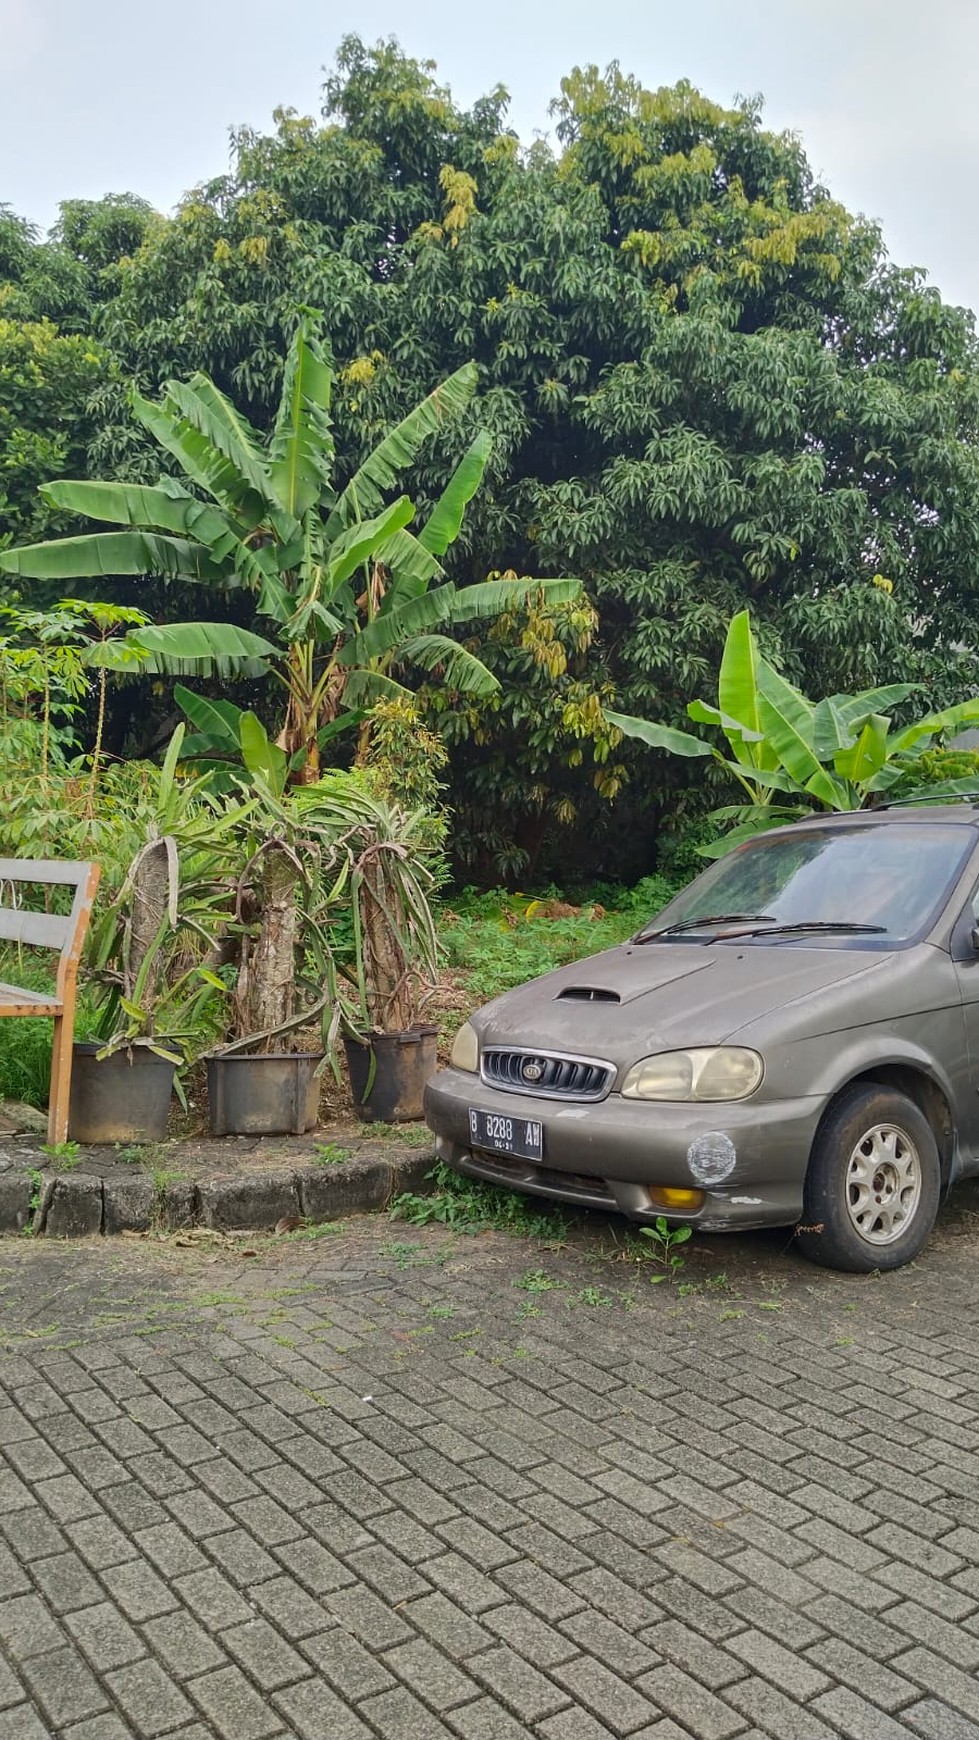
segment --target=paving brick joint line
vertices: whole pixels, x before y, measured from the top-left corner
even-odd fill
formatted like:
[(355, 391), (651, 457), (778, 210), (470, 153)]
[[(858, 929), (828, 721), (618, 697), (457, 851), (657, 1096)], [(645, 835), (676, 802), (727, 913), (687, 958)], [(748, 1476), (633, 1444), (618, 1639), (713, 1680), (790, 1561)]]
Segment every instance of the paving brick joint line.
[(0, 1243), (0, 1740), (660, 1740), (979, 1740), (979, 1389), (973, 1333), (978, 1238), (968, 1221), (942, 1228), (925, 1264), (887, 1279), (822, 1276), (760, 1238), (740, 1279), (691, 1261), (689, 1291), (657, 1287), (585, 1241), (556, 1252), (493, 1234), (473, 1240), (371, 1219), (252, 1258), (126, 1245)]

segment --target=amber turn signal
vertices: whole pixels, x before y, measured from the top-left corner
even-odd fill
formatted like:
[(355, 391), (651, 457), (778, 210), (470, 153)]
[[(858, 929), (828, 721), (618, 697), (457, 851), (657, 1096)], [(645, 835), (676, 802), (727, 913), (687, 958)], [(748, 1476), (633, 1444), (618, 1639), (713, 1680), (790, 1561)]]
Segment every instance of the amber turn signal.
[(657, 1208), (676, 1211), (683, 1210), (694, 1212), (701, 1208), (705, 1199), (704, 1190), (650, 1186), (648, 1192), (651, 1205)]

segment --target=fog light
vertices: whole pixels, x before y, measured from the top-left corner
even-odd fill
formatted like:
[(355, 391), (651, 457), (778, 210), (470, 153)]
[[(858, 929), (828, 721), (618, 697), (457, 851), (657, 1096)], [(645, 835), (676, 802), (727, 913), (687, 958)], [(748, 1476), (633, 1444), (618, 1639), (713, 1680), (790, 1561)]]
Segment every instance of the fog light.
[(695, 1211), (701, 1208), (705, 1199), (705, 1192), (701, 1190), (664, 1187), (649, 1187), (648, 1193), (652, 1206), (661, 1209)]

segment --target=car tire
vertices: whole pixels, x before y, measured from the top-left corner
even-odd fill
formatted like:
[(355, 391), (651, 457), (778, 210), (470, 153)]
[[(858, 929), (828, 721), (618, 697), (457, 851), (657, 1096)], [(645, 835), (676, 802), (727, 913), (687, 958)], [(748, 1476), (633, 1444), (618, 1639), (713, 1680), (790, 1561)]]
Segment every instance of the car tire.
[(933, 1228), (940, 1200), (941, 1164), (934, 1132), (918, 1106), (904, 1094), (879, 1084), (857, 1084), (844, 1092), (828, 1111), (815, 1138), (805, 1182), (803, 1219), (796, 1231), (799, 1245), (806, 1257), (827, 1267), (858, 1273), (895, 1269), (917, 1257)]

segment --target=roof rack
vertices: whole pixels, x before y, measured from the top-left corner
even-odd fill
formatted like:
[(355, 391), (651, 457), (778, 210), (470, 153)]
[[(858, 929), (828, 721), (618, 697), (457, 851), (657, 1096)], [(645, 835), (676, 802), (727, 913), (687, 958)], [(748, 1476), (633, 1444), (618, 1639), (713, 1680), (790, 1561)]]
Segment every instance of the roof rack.
[(974, 806), (979, 805), (979, 789), (966, 792), (942, 792), (939, 788), (934, 791), (917, 794), (875, 805), (875, 809), (891, 809), (920, 804), (937, 804), (959, 802), (969, 803)]

